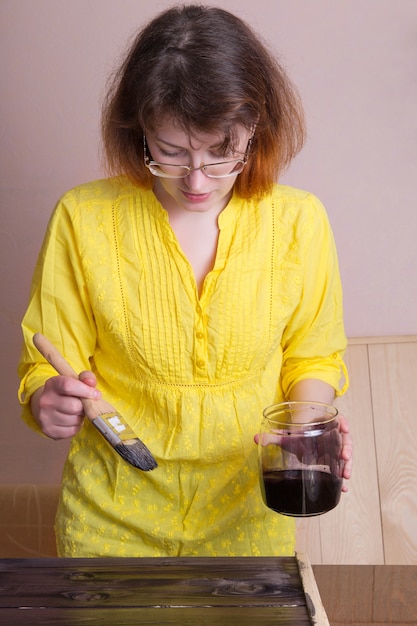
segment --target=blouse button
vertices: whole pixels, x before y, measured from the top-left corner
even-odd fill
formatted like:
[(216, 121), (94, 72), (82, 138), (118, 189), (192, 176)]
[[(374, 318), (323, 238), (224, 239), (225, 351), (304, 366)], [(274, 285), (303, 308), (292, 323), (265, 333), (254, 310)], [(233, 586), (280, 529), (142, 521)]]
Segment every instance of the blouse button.
[(197, 338), (201, 340), (202, 338), (203, 340), (204, 334), (204, 333), (200, 331), (199, 330), (196, 334)]
[(202, 359), (198, 359), (197, 362), (197, 366), (200, 368), (204, 367), (205, 363), (206, 362)]

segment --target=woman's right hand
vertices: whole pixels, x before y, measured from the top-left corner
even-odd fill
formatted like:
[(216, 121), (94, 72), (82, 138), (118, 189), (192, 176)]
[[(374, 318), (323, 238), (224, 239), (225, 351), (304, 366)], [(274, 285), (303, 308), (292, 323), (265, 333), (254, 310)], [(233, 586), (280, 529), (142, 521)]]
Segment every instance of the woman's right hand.
[(87, 398), (97, 400), (102, 396), (96, 388), (97, 381), (95, 375), (91, 372), (82, 372), (78, 379), (62, 376), (55, 376), (48, 379), (43, 386), (34, 392), (31, 399), (31, 407), (34, 418), (45, 435), (55, 440), (65, 439), (73, 436), (81, 429), (84, 418), (84, 413), (81, 398)]

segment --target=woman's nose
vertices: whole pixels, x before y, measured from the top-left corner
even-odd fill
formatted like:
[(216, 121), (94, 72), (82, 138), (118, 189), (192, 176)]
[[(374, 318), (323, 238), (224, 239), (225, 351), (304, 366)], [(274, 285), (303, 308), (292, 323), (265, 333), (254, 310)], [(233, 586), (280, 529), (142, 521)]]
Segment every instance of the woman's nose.
[(188, 187), (196, 191), (204, 187), (207, 181), (207, 177), (202, 169), (196, 168), (191, 171), (186, 178), (187, 183)]

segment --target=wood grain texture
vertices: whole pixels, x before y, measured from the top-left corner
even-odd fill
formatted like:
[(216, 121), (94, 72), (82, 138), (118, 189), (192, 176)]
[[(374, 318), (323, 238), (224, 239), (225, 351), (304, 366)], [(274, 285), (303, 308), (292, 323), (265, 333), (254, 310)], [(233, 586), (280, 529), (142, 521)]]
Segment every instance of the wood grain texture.
[(408, 626), (417, 624), (417, 568), (412, 566), (363, 566), (313, 566), (313, 571), (328, 618), (332, 626), (349, 624), (357, 626), (381, 626), (389, 624), (393, 626)]
[[(360, 566), (343, 566), (343, 576), (339, 575), (340, 566), (313, 566), (313, 571), (328, 618), (332, 626), (336, 618), (342, 623), (351, 623), (357, 625), (372, 620), (372, 591), (373, 587), (372, 574), (373, 570), (371, 566), (364, 565)], [(352, 603), (352, 598), (356, 599)]]
[(310, 559), (311, 563), (318, 564), (323, 562), (321, 544), (320, 521), (319, 517), (313, 517), (309, 518), (297, 518), (296, 521), (297, 542), (296, 543), (298, 551), (308, 554)]
[(394, 343), (369, 346), (369, 355), (379, 480), (381, 516), (382, 520), (385, 560), (387, 564), (401, 563), (414, 565), (417, 561), (417, 414), (417, 343)]
[(387, 567), (375, 566), (374, 571), (373, 604), (373, 618), (377, 621), (392, 623), (399, 622), (413, 624), (417, 624), (417, 572), (415, 568), (411, 566), (401, 567)]
[(305, 594), (299, 564), (295, 557), (197, 558), (187, 559), (176, 558), (130, 559), (17, 559), (0, 561), (1, 590), (0, 595), (0, 623), (42, 625), (55, 623), (76, 624), (170, 624), (194, 625), (199, 624), (266, 624), (304, 626), (326, 626), (327, 622), (317, 622), (313, 616), (319, 615), (315, 593)]
[(0, 558), (22, 558), (53, 557), (57, 556), (54, 530), (55, 514), (58, 502), (58, 487), (51, 485), (34, 485), (26, 484), (22, 485), (2, 484), (0, 488)]
[(222, 624), (243, 625), (329, 626), (354, 626), (411, 626), (417, 624), (417, 566), (323, 565), (311, 567), (304, 554), (296, 557), (169, 558), (139, 559), (135, 558), (73, 559), (0, 559), (0, 624), (46, 626), (54, 624), (89, 626), (96, 624), (127, 626), (139, 624), (179, 624), (186, 626)]
[(31, 610), (1, 609), (0, 614), (1, 623), (5, 626), (151, 626), (169, 625), (186, 626), (282, 626), (311, 626), (311, 622), (303, 609), (295, 608), (251, 607), (250, 611), (243, 607), (232, 607), (228, 609), (216, 607), (163, 607), (158, 608), (132, 607), (117, 607), (113, 606), (106, 608), (81, 608), (77, 610), (70, 610), (63, 608), (50, 608), (46, 610), (39, 607)]
[(303, 589), (305, 594), (307, 606), (308, 606), (312, 625), (323, 626), (330, 626), (325, 609), (322, 603), (317, 584), (315, 579), (310, 560), (307, 554), (296, 553), (296, 557)]

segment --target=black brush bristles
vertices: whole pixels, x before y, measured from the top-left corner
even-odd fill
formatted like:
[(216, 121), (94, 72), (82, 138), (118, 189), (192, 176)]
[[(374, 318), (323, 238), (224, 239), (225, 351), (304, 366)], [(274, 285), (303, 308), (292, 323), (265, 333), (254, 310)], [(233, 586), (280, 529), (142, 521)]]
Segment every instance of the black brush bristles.
[(136, 468), (144, 471), (148, 471), (157, 467), (157, 463), (150, 451), (140, 439), (131, 437), (122, 440), (115, 430), (115, 426), (110, 423), (112, 419), (116, 420), (118, 426), (122, 425), (121, 431), (126, 435), (134, 433), (119, 414), (115, 413), (108, 413), (97, 416), (95, 419), (91, 420), (93, 424), (117, 453), (126, 461)]
[(149, 471), (154, 469), (157, 467), (157, 463), (153, 456), (145, 445), (138, 439), (134, 440), (129, 440), (121, 442), (114, 446), (114, 449), (121, 457), (132, 465), (144, 471)]

